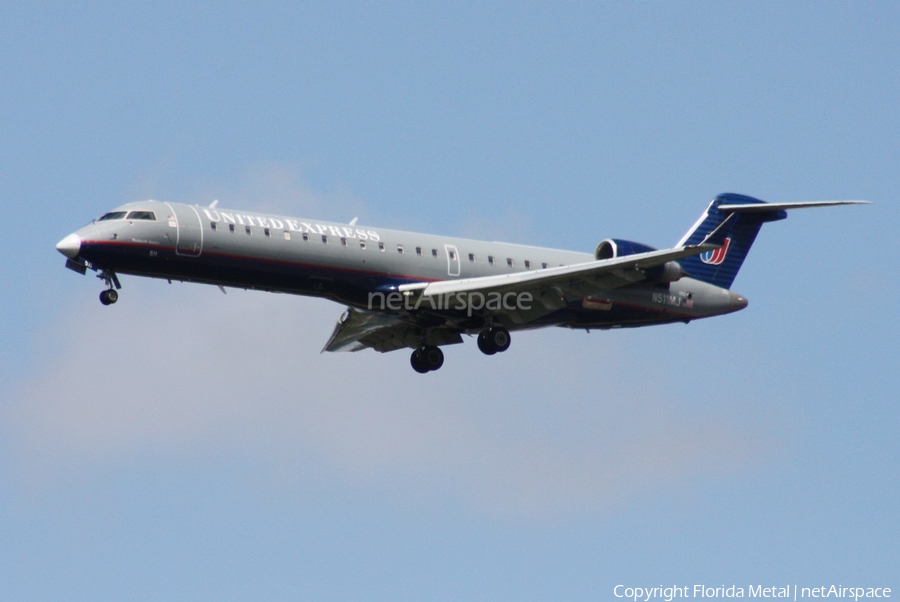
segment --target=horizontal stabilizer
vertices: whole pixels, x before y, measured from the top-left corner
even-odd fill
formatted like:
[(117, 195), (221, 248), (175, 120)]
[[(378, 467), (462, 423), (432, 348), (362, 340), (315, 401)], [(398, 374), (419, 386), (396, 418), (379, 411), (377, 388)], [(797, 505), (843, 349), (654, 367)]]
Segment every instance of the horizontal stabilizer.
[(841, 200), (837, 201), (816, 201), (806, 202), (772, 203), (734, 204), (722, 204), (718, 206), (719, 211), (739, 213), (756, 213), (805, 208), (840, 205), (863, 204), (872, 204), (868, 201), (860, 200)]
[(845, 200), (767, 203), (753, 197), (732, 193), (722, 193), (715, 198), (692, 228), (684, 236), (676, 246), (701, 245), (719, 245), (720, 250), (682, 259), (681, 264), (685, 271), (694, 278), (724, 288), (730, 288), (760, 229), (763, 224), (787, 218), (787, 210), (794, 209), (843, 205), (869, 204), (866, 200)]

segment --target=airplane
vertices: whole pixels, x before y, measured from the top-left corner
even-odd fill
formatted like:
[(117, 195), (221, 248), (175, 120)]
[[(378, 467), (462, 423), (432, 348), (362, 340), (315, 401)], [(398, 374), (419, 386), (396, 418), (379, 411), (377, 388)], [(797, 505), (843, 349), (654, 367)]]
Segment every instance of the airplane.
[(122, 205), (62, 239), (55, 248), (66, 257), (66, 267), (84, 275), (90, 268), (106, 284), (99, 301), (108, 306), (118, 301), (121, 274), (209, 284), (230, 287), (321, 297), (347, 306), (322, 351), (357, 351), (368, 348), (381, 352), (412, 348), (410, 363), (417, 373), (439, 370), (445, 360), (441, 346), (463, 343), (462, 334), (475, 336), (479, 350), (488, 356), (508, 350), (511, 340), (510, 332), (554, 326), (588, 330), (643, 326), (695, 320), (739, 311), (749, 304), (745, 297), (729, 290), (763, 223), (785, 219), (790, 209), (864, 203), (868, 201), (826, 201), (771, 203), (729, 192), (716, 196), (691, 228), (672, 248), (660, 250), (630, 240), (606, 238), (590, 253), (399, 231), (358, 225), (357, 219), (345, 224), (218, 208), (218, 200), (206, 207), (150, 200)]

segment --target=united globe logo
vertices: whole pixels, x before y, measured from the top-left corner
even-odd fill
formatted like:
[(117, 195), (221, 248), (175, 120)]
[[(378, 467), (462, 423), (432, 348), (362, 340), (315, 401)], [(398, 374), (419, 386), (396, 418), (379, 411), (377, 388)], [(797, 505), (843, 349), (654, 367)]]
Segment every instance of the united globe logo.
[(722, 247), (709, 251), (707, 251), (699, 255), (699, 257), (702, 263), (710, 265), (721, 265), (725, 259), (731, 242), (731, 238), (726, 238)]

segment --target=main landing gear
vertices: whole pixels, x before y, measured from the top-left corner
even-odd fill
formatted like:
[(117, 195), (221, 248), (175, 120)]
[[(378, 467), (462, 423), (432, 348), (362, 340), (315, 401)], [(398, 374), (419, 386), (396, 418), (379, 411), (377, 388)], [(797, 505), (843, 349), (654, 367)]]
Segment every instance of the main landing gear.
[(444, 359), (444, 355), (439, 347), (430, 345), (421, 347), (413, 351), (410, 360), (412, 366), (415, 371), (423, 374), (428, 372), (437, 370), (443, 365)]
[[(486, 329), (479, 333), (477, 340), (478, 347), (485, 355), (491, 355), (505, 351), (509, 348), (511, 341), (509, 330), (499, 326), (495, 326)], [(422, 374), (437, 370), (443, 365), (444, 355), (439, 347), (432, 345), (425, 345), (414, 350), (411, 355), (410, 362), (413, 369), (417, 372)]]
[[(433, 345), (424, 345), (413, 351), (409, 358), (409, 362), (413, 369), (420, 374), (434, 371), (444, 365), (444, 353), (440, 348)], [(507, 350), (511, 341), (508, 330), (500, 326), (493, 326), (481, 331), (478, 335), (478, 348), (486, 355), (493, 355)]]
[(505, 351), (510, 347), (511, 339), (508, 330), (502, 327), (494, 326), (480, 332), (477, 338), (477, 344), (480, 351), (487, 355), (492, 355), (496, 353)]
[(103, 270), (96, 276), (103, 280), (108, 288), (100, 293), (100, 302), (105, 306), (113, 304), (118, 300), (118, 294), (117, 289), (122, 288), (115, 273), (107, 270)]

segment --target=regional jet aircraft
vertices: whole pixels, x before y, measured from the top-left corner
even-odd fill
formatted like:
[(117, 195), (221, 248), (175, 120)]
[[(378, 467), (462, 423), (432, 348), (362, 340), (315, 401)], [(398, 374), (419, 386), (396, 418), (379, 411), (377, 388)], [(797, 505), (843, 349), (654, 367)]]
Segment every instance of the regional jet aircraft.
[(635, 242), (612, 238), (600, 241), (593, 254), (414, 233), (364, 226), (293, 218), (236, 210), (154, 201), (128, 203), (102, 216), (57, 244), (69, 268), (84, 275), (90, 268), (106, 285), (99, 298), (105, 306), (117, 302), (121, 274), (143, 276), (232, 287), (323, 297), (347, 305), (323, 351), (355, 351), (371, 347), (380, 353), (410, 347), (412, 367), (421, 374), (441, 368), (444, 358), (441, 346), (463, 342), (462, 335), (476, 335), (478, 349), (488, 356), (509, 349), (511, 331), (557, 326), (581, 329), (603, 329), (683, 322), (739, 311), (747, 306), (747, 299), (729, 289), (763, 223), (784, 219), (789, 209), (859, 203), (866, 201), (827, 201), (796, 203), (768, 203), (746, 196), (729, 193), (716, 196), (691, 229), (671, 248), (660, 250)]

